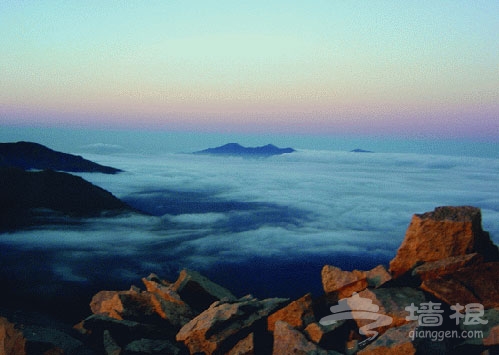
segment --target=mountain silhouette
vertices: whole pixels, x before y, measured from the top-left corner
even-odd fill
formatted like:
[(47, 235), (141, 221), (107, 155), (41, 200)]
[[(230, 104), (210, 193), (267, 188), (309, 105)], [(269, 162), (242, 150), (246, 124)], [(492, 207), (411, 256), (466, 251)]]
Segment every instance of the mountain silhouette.
[(360, 153), (373, 153), (373, 151), (366, 150), (358, 148), (352, 150), (349, 152)]
[(17, 167), (25, 170), (34, 169), (44, 170), (47, 169), (70, 172), (98, 172), (108, 174), (115, 174), (122, 171), (115, 168), (101, 165), (85, 159), (80, 156), (55, 151), (37, 143), (27, 142), (18, 142), (14, 143), (0, 143), (0, 167)]
[(133, 209), (107, 191), (94, 185), (80, 177), (62, 172), (56, 172), (52, 170), (36, 171), (25, 171), (16, 167), (1, 167), (0, 172), (0, 230), (9, 230), (21, 227), (32, 226), (56, 222), (64, 222), (71, 218), (96, 217), (106, 212), (117, 214), (128, 211)]
[(295, 150), (291, 148), (279, 148), (271, 144), (263, 146), (257, 147), (244, 147), (237, 143), (229, 143), (219, 147), (206, 149), (201, 151), (195, 152), (195, 154), (203, 154), (222, 155), (231, 156), (254, 157), (267, 157), (271, 156), (278, 155), (295, 152)]

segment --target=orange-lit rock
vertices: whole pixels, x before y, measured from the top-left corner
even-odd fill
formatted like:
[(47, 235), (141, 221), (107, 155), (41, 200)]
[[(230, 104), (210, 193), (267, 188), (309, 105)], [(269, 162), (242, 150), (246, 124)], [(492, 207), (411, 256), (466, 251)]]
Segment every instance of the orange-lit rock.
[(480, 209), (468, 206), (452, 207), (437, 207), (433, 212), (414, 215), (408, 228), (403, 242), (398, 251), (396, 256), (390, 263), (390, 270), (394, 278), (398, 278), (424, 262), (430, 262), (456, 256), (460, 256), (473, 253), (478, 253), (483, 255), (486, 261), (499, 260), (499, 254), (498, 249), (491, 241), (488, 233), (482, 230)]
[(226, 355), (258, 355), (255, 348), (255, 337), (254, 333), (250, 333), (248, 336), (238, 342)]
[(281, 320), (286, 322), (292, 326), (298, 329), (303, 329), (309, 324), (315, 321), (313, 309), (312, 298), (311, 294), (309, 293), (299, 299), (292, 302), (290, 304), (274, 313), (268, 317), (268, 330), (272, 332), (274, 331), (276, 321)]
[(21, 355), (26, 354), (26, 340), (23, 335), (22, 332), (15, 328), (14, 324), (10, 323), (6, 318), (0, 317), (0, 354), (11, 355)]
[(365, 272), (356, 270), (350, 271), (344, 271), (337, 267), (329, 265), (325, 265), (322, 269), (321, 274), (323, 288), (326, 294), (334, 296), (338, 299), (349, 297), (355, 292), (363, 291), (368, 285)]
[(174, 327), (178, 329), (189, 321), (194, 316), (190, 307), (181, 300), (173, 297), (166, 297), (158, 291), (154, 292), (145, 291), (145, 292), (132, 288), (130, 291), (102, 291), (98, 293), (92, 298), (91, 307), (93, 313), (105, 315), (120, 320), (130, 320), (142, 322), (155, 321), (162, 319), (167, 321)]

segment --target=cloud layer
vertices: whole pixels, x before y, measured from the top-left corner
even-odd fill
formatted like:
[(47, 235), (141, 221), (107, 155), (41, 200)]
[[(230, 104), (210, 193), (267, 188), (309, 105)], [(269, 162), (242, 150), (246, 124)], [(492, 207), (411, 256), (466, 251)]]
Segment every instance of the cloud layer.
[[(239, 293), (252, 292), (262, 296), (273, 295), (296, 296), (302, 292), (320, 289), (320, 268), (325, 262), (345, 268), (365, 268), (388, 262), (395, 254), (413, 214), (429, 211), (440, 205), (472, 205), (482, 208), (484, 229), (490, 231), (495, 244), (499, 243), (499, 197), (497, 193), (499, 161), (493, 159), (407, 154), (361, 154), (341, 152), (303, 150), (292, 154), (263, 159), (248, 159), (180, 154), (149, 156), (117, 154), (88, 156), (87, 158), (125, 170), (122, 174), (108, 176), (101, 174), (80, 174), (85, 178), (109, 191), (150, 215), (132, 215), (109, 219), (90, 219), (80, 226), (48, 227), (34, 231), (24, 231), (1, 236), (5, 272), (23, 269), (45, 269), (53, 281), (70, 282), (91, 285), (113, 282), (134, 283), (151, 271), (167, 278), (174, 278), (179, 270), (185, 267), (197, 269)], [(27, 263), (23, 261), (22, 255), (44, 255)]]

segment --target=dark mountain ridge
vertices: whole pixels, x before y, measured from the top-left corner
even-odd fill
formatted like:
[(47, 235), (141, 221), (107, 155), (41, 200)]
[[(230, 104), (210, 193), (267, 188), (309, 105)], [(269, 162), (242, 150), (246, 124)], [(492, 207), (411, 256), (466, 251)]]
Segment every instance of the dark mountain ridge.
[(94, 185), (80, 177), (66, 173), (49, 170), (34, 172), (26, 171), (16, 167), (0, 167), (0, 231), (13, 230), (19, 228), (54, 223), (63, 223), (71, 218), (96, 217), (106, 212), (111, 212), (116, 214), (133, 210), (129, 206), (104, 189)]
[(48, 169), (53, 170), (71, 172), (96, 172), (108, 174), (115, 174), (122, 171), (119, 169), (101, 165), (85, 159), (80, 156), (59, 152), (37, 143), (20, 141), (15, 143), (0, 143), (0, 167), (17, 167), (25, 170), (34, 169), (44, 170)]
[(294, 148), (279, 148), (274, 145), (270, 144), (264, 146), (254, 147), (244, 147), (237, 143), (230, 143), (214, 148), (210, 148), (200, 151), (194, 153), (197, 154), (204, 154), (221, 155), (232, 156), (255, 157), (267, 157), (275, 155), (278, 155), (295, 152)]

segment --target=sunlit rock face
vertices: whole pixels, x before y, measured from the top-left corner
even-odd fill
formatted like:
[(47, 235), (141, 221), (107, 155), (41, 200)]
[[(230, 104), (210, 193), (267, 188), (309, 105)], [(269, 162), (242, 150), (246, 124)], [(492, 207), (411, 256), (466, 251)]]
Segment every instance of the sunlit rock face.
[(424, 262), (429, 262), (466, 254), (479, 253), (483, 255), (486, 260), (498, 260), (498, 248), (492, 244), (489, 233), (482, 230), (480, 209), (468, 206), (454, 207), (448, 206), (437, 208), (432, 212), (414, 215), (406, 233), (405, 238), (397, 253), (396, 257), (390, 262), (390, 270), (394, 278), (398, 278)]

